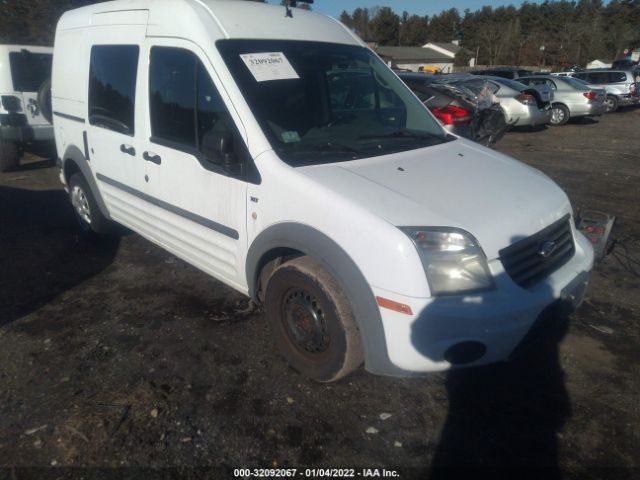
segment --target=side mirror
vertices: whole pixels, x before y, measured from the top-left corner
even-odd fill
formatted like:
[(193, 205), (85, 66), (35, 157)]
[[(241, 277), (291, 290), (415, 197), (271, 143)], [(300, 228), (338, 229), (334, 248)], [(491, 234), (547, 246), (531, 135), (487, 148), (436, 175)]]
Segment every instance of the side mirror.
[(230, 132), (224, 131), (210, 131), (205, 133), (202, 139), (202, 152), (208, 160), (226, 167), (230, 167), (237, 164), (238, 160), (233, 147), (233, 138)]

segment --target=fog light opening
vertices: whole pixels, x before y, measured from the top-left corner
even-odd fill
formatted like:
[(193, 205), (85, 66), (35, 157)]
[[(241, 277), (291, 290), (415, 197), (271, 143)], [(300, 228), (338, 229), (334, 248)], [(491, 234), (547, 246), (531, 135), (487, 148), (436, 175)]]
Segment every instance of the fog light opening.
[(486, 352), (486, 347), (483, 343), (476, 341), (467, 341), (465, 342), (458, 343), (447, 349), (444, 355), (445, 360), (454, 365), (461, 365), (473, 362), (481, 358)]

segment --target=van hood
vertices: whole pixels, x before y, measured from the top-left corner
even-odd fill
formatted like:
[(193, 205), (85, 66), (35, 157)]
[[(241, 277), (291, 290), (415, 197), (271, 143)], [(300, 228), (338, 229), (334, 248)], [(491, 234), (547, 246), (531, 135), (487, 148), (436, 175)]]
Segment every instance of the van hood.
[(437, 146), (384, 156), (347, 162), (301, 167), (299, 171), (310, 178), (396, 226), (447, 226), (461, 228), (472, 234), (480, 243), (489, 259), (497, 258), (501, 249), (538, 231), (572, 211), (566, 194), (551, 180), (539, 171), (499, 153), (465, 140), (458, 140)]

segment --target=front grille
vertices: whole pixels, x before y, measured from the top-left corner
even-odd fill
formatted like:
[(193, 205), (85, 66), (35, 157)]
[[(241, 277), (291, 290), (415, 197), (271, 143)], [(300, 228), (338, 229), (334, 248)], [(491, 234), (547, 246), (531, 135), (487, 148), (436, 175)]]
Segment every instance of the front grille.
[[(524, 288), (528, 288), (536, 284), (561, 267), (573, 256), (575, 249), (570, 222), (570, 215), (566, 216), (530, 237), (517, 242), (499, 251), (500, 258), (506, 271), (515, 283)], [(541, 250), (546, 242), (555, 242), (555, 247), (547, 256), (541, 255)]]

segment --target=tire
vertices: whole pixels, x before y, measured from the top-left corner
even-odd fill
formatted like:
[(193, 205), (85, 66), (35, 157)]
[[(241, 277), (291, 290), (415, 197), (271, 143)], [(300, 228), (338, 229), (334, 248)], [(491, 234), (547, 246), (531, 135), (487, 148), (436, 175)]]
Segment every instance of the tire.
[(305, 256), (294, 259), (278, 267), (269, 278), (265, 295), (265, 311), (272, 335), (281, 352), (292, 367), (301, 373), (319, 382), (332, 382), (345, 376), (357, 369), (363, 362), (363, 353), (360, 333), (348, 301), (335, 279), (320, 265), (310, 257)]
[(569, 121), (570, 117), (570, 113), (568, 109), (565, 105), (560, 104), (556, 104), (552, 106), (552, 115), (550, 120), (549, 125), (554, 126), (563, 126)]
[(69, 180), (69, 193), (72, 206), (76, 217), (83, 232), (88, 233), (105, 234), (110, 232), (110, 221), (103, 215), (98, 206), (91, 190), (83, 176), (79, 173), (74, 173)]
[(618, 98), (612, 95), (607, 95), (604, 101), (604, 102), (606, 106), (606, 113), (610, 113), (615, 112), (618, 108)]
[(5, 172), (15, 168), (19, 165), (20, 153), (17, 145), (13, 142), (2, 140), (0, 140), (0, 172)]
[(41, 113), (44, 118), (50, 123), (52, 123), (52, 111), (51, 88), (51, 79), (48, 79), (43, 82), (38, 91), (37, 96), (37, 103)]

